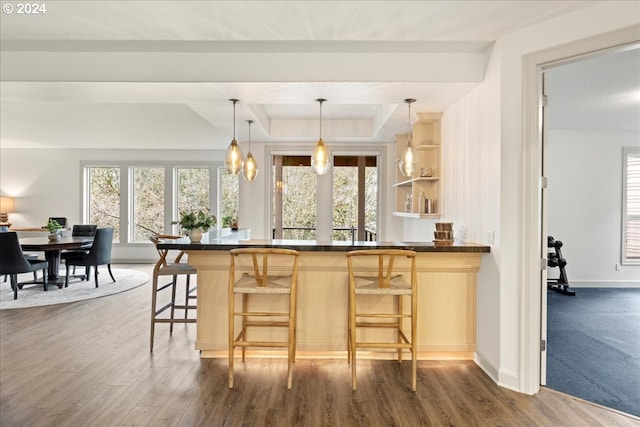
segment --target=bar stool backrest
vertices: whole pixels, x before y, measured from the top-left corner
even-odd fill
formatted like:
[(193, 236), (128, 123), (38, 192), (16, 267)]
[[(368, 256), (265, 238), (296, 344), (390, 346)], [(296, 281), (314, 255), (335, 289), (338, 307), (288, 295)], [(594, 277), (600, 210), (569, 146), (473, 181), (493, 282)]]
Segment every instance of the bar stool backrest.
[[(381, 290), (389, 289), (391, 281), (398, 276), (393, 275), (396, 258), (409, 258), (411, 262), (411, 274), (412, 282), (415, 282), (415, 260), (416, 252), (411, 250), (397, 249), (372, 249), (370, 250), (361, 250), (351, 251), (346, 254), (347, 258), (350, 277), (355, 277), (354, 264), (351, 258), (358, 257), (377, 257), (377, 276), (370, 275), (371, 281), (377, 277), (378, 288)], [(362, 269), (369, 272), (375, 270), (370, 265)]]
[[(273, 277), (283, 278), (284, 277), (291, 278), (290, 286), (294, 286), (297, 282), (297, 269), (299, 253), (295, 250), (276, 248), (242, 248), (238, 249), (234, 249), (230, 251), (231, 259), (230, 267), (231, 279), (232, 281), (235, 274), (236, 264), (236, 259), (240, 256), (246, 255), (251, 257), (252, 262), (253, 276), (246, 274), (242, 277), (246, 278), (250, 277), (255, 280), (256, 287), (268, 292), (269, 282)], [(269, 273), (269, 257), (279, 255), (290, 256), (294, 257), (292, 266), (289, 274), (282, 274), (279, 272), (277, 276)]]

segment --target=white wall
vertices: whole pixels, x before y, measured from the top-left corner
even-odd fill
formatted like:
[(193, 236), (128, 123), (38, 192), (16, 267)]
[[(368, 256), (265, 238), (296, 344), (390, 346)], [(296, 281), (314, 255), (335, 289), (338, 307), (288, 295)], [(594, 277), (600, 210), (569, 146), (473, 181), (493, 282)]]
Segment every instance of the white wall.
[[(614, 287), (631, 286), (640, 287), (640, 265), (623, 265), (620, 271), (615, 271), (615, 264), (621, 262), (622, 177), (622, 147), (640, 147), (640, 132), (634, 131), (551, 129), (548, 133), (549, 142), (547, 159), (549, 184), (548, 197), (548, 230), (550, 235), (563, 242), (562, 252), (568, 263), (566, 269), (571, 287)], [(558, 277), (558, 268), (549, 270), (549, 277)]]
[(500, 181), (501, 170), (500, 161), (500, 67), (499, 56), (492, 55), (484, 82), (467, 96), (444, 112), (442, 124), (443, 152), (443, 211), (442, 220), (453, 222), (456, 236), (460, 238), (463, 231), (467, 231), (465, 240), (491, 245), (491, 252), (483, 257), (478, 279), (477, 311), (478, 315), (476, 361), (493, 377), (498, 381), (501, 363), (500, 357), (501, 337), (500, 331), (506, 327), (501, 325), (500, 308), (500, 200), (501, 196)]

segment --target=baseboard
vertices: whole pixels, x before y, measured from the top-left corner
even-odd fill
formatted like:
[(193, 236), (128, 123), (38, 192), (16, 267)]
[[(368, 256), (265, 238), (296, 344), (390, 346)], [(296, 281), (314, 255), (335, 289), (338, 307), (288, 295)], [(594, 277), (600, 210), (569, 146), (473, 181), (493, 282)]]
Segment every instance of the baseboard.
[(498, 379), (499, 377), (498, 373), (498, 369), (480, 353), (476, 352), (473, 359), (476, 364), (496, 383), (498, 383)]
[(476, 352), (473, 360), (495, 383), (502, 387), (504, 387), (517, 392), (522, 392), (519, 388), (519, 379), (517, 375), (505, 371), (501, 371), (479, 352)]
[(614, 281), (616, 280), (574, 280), (569, 283), (570, 288), (640, 288), (640, 281), (626, 280)]

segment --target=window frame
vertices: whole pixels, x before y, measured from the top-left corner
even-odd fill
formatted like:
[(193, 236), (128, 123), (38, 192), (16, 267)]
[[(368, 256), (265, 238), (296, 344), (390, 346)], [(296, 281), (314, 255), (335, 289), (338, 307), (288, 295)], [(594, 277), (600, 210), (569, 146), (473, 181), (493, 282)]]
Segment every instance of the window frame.
[[(622, 158), (622, 188), (621, 231), (621, 265), (640, 265), (640, 257), (636, 258), (630, 258), (627, 254), (627, 225), (629, 218), (627, 211), (628, 199), (627, 201), (629, 174), (627, 166), (629, 156), (637, 157), (640, 161), (640, 148), (636, 147), (623, 147)], [(636, 215), (632, 215), (633, 219), (640, 220), (640, 214)], [(636, 197), (640, 198), (640, 188)]]
[[(329, 145), (332, 157), (331, 162), (333, 166), (333, 156), (376, 156), (378, 172), (377, 177), (378, 192), (377, 211), (377, 229), (376, 237), (379, 242), (385, 240), (389, 226), (389, 217), (385, 214), (388, 204), (388, 192), (391, 187), (389, 179), (389, 170), (393, 171), (393, 164), (388, 164), (393, 155), (389, 144), (381, 143), (361, 144), (346, 145), (334, 150), (332, 145)], [(318, 203), (316, 207), (317, 211), (317, 239), (322, 241), (331, 240), (332, 219), (333, 203)], [(301, 150), (299, 145), (277, 144), (265, 145), (267, 164), (273, 164), (273, 156), (277, 155), (294, 156), (311, 156), (312, 148), (308, 150)], [(266, 231), (271, 235), (271, 231), (275, 225), (272, 219), (274, 214), (271, 198), (276, 185), (275, 179), (270, 167), (269, 178), (265, 180), (265, 194), (269, 195), (268, 203), (266, 203), (264, 225)], [(332, 173), (318, 177), (318, 201), (333, 200), (333, 184)]]
[[(178, 232), (177, 225), (172, 225), (171, 221), (178, 218), (177, 205), (177, 186), (176, 171), (180, 168), (207, 168), (209, 172), (209, 209), (213, 212), (217, 212), (217, 207), (220, 202), (218, 198), (218, 168), (222, 166), (223, 162), (181, 161), (172, 161), (161, 160), (157, 161), (80, 161), (80, 171), (82, 183), (81, 188), (81, 208), (80, 217), (85, 224), (89, 221), (90, 199), (89, 178), (88, 169), (94, 167), (120, 168), (120, 222), (119, 226), (120, 242), (113, 244), (118, 247), (138, 247), (142, 245), (151, 245), (151, 241), (134, 241), (132, 232), (133, 196), (132, 182), (131, 178), (133, 168), (140, 167), (162, 167), (165, 171), (164, 177), (165, 183), (164, 229), (166, 233), (174, 234)], [(219, 220), (216, 227), (220, 226)]]

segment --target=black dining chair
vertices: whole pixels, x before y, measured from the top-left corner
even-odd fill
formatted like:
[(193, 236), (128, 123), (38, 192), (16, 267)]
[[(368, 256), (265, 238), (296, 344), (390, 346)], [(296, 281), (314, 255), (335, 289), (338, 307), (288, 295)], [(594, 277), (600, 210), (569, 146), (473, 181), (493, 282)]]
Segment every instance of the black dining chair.
[[(97, 225), (93, 224), (75, 224), (72, 228), (72, 237), (92, 237), (96, 235)], [(90, 250), (91, 244), (87, 244), (83, 249), (61, 251), (61, 259), (65, 260), (70, 257), (79, 256), (83, 254), (87, 254)], [(74, 264), (72, 272), (72, 277), (84, 277), (89, 281), (89, 267), (87, 267), (85, 271), (85, 275), (81, 276), (76, 276), (75, 273), (76, 267)]]
[(30, 282), (18, 283), (17, 274), (33, 272), (43, 269), (43, 282), (44, 290), (47, 291), (47, 272), (48, 262), (35, 259), (27, 259), (22, 251), (16, 232), (4, 232), (0, 234), (0, 274), (9, 275), (12, 289), (14, 293), (14, 300), (18, 298), (18, 289), (21, 289), (24, 284), (37, 282)]
[[(66, 273), (65, 280), (65, 287), (68, 287), (69, 274), (71, 266), (77, 266), (94, 267), (95, 287), (98, 288), (98, 266), (107, 264), (109, 274), (114, 283), (116, 281), (111, 270), (111, 254), (114, 228), (97, 228), (92, 245), (89, 252), (67, 257), (65, 260)], [(87, 271), (87, 276), (90, 274)]]
[[(29, 260), (37, 260), (38, 256), (35, 254), (24, 253), (25, 257)], [(9, 232), (9, 227), (7, 226), (0, 226), (0, 233)], [(36, 281), (37, 279), (37, 271), (34, 271), (33, 274), (34, 279), (32, 280)], [(6, 282), (8, 278), (8, 274), (4, 274), (4, 282)]]

